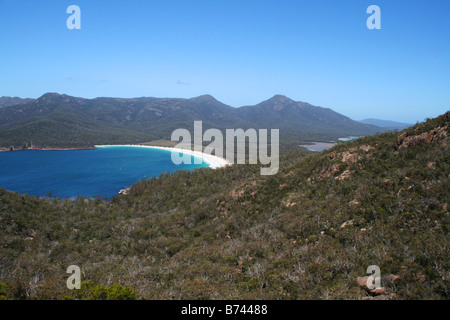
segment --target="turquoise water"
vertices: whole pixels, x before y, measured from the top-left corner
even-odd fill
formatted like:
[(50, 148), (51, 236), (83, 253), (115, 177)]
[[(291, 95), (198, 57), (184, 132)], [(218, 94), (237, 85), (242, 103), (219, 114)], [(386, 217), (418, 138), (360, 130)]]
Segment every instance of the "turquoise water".
[(176, 165), (172, 163), (170, 151), (157, 149), (133, 147), (105, 147), (96, 149), (83, 150), (45, 151), (32, 150), (9, 152), (0, 152), (0, 187), (12, 191), (39, 196), (47, 196), (50, 190), (53, 197), (74, 198), (79, 195), (87, 197), (102, 196), (111, 197), (118, 194), (120, 190), (146, 178), (151, 178), (165, 172), (171, 172), (183, 169), (190, 170), (202, 167), (208, 167), (207, 163), (193, 164), (193, 157), (190, 165)]
[(355, 140), (361, 137), (354, 136), (353, 137), (343, 138), (339, 138), (340, 141), (350, 141)]

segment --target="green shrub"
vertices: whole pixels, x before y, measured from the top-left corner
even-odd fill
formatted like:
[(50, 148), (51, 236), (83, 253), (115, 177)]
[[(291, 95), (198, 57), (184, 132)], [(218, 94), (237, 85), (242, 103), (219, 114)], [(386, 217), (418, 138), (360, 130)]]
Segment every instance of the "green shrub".
[(81, 282), (81, 288), (78, 290), (74, 288), (74, 298), (78, 300), (135, 300), (139, 298), (139, 294), (134, 290), (128, 286), (123, 286), (119, 284), (114, 284), (108, 287), (101, 285), (95, 285), (92, 281)]

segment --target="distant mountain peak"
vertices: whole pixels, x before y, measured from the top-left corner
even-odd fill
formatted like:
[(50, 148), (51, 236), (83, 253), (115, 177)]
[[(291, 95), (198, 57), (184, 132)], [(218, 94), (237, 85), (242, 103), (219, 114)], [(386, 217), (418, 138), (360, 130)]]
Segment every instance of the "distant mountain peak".
[(39, 99), (44, 98), (44, 99), (46, 98), (59, 97), (64, 96), (60, 94), (55, 92), (49, 92), (44, 94), (40, 97), (39, 98)]
[(206, 94), (204, 95), (202, 95), (191, 99), (198, 101), (219, 101), (212, 96), (213, 95)]
[(279, 94), (275, 95), (271, 98), (263, 102), (263, 104), (269, 105), (271, 109), (278, 112), (281, 111), (290, 106), (296, 106), (297, 102), (283, 95)]
[(41, 103), (45, 103), (57, 101), (61, 100), (62, 97), (65, 96), (58, 93), (53, 92), (49, 92), (44, 94), (37, 99), (36, 98), (36, 102)]
[(284, 95), (278, 94), (277, 94), (268, 100), (266, 101), (281, 103), (291, 102), (295, 102), (295, 101), (291, 99)]
[(77, 104), (84, 103), (90, 99), (80, 98), (76, 97), (65, 94), (61, 94), (54, 92), (48, 92), (43, 95), (36, 100), (39, 104), (55, 103), (59, 104), (64, 103), (73, 103)]

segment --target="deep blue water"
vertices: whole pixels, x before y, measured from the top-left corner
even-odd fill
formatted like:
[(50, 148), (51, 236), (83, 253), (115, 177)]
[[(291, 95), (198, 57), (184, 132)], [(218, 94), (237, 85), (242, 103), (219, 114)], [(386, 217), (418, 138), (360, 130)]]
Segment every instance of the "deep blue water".
[(0, 187), (12, 191), (39, 196), (47, 196), (50, 190), (53, 197), (74, 198), (79, 195), (87, 197), (102, 196), (109, 198), (115, 195), (121, 190), (143, 179), (158, 176), (164, 172), (171, 172), (183, 169), (190, 170), (209, 166), (205, 163), (185, 165), (174, 165), (171, 159), (171, 152), (167, 150), (133, 147), (107, 147), (95, 149), (83, 150), (49, 151), (30, 150), (13, 152), (0, 152)]

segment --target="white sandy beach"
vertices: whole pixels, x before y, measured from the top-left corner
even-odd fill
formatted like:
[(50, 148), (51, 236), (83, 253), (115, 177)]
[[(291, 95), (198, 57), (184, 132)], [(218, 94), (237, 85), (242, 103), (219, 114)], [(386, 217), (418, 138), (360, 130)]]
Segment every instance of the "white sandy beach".
[(149, 148), (167, 150), (173, 152), (178, 152), (195, 156), (203, 159), (203, 161), (207, 163), (210, 167), (214, 169), (231, 165), (231, 163), (225, 159), (217, 156), (207, 154), (200, 152), (187, 149), (176, 148), (170, 147), (155, 146), (137, 145), (96, 145), (95, 147), (99, 148), (104, 147), (136, 147)]

